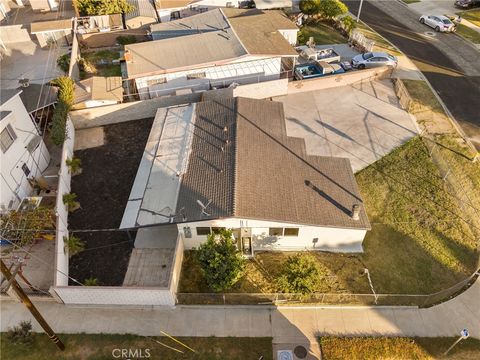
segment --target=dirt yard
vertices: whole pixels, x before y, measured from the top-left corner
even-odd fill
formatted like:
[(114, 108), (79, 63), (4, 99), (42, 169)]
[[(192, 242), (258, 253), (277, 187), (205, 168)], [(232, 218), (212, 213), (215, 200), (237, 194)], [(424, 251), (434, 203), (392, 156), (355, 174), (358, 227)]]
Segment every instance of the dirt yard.
[[(80, 209), (70, 214), (69, 219), (69, 227), (85, 244), (85, 250), (70, 259), (70, 276), (83, 283), (86, 278), (97, 278), (99, 285), (110, 286), (121, 286), (126, 272), (133, 243), (129, 242), (128, 234), (123, 231), (103, 231), (75, 233), (74, 230), (115, 229), (119, 227), (144, 148), (149, 134), (153, 118), (139, 120), (105, 126), (105, 145), (88, 149), (76, 151), (74, 155), (82, 160), (82, 173), (72, 178), (72, 192), (77, 194), (77, 198), (81, 205)], [(136, 236), (132, 233), (132, 240)]]

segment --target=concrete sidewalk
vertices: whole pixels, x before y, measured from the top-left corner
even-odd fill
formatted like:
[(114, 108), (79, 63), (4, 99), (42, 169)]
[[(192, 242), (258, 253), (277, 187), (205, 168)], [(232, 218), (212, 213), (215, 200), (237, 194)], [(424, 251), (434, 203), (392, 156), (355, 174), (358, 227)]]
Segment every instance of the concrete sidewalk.
[[(281, 307), (259, 306), (179, 306), (174, 309), (139, 309), (96, 307), (77, 307), (67, 306), (50, 301), (42, 301), (35, 303), (57, 333), (127, 333), (152, 336), (160, 335), (161, 330), (175, 336), (216, 336), (257, 337), (272, 336), (274, 343), (313, 343), (319, 335), (335, 335), (356, 336), (367, 335), (436, 337), (441, 336), (458, 336), (461, 329), (468, 328), (472, 337), (480, 338), (480, 281), (478, 280), (473, 286), (461, 295), (447, 302), (428, 309), (420, 309), (413, 307)], [(24, 320), (32, 319), (24, 304), (8, 301), (1, 301), (1, 328), (2, 332)], [(35, 331), (41, 331), (38, 325), (33, 319), (32, 323)]]

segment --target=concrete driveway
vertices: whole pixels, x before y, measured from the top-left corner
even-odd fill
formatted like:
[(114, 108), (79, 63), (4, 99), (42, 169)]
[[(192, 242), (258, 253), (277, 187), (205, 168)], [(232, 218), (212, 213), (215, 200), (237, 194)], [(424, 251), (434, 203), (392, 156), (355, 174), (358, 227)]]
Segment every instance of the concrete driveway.
[(390, 79), (371, 82), (365, 82), (354, 85), (289, 95), (274, 99), (284, 103), (287, 133), (291, 137), (299, 137), (305, 139), (307, 153), (313, 155), (341, 157), (346, 157), (350, 159), (354, 173), (379, 159), (417, 134), (416, 124), (410, 115), (402, 109), (399, 104)]

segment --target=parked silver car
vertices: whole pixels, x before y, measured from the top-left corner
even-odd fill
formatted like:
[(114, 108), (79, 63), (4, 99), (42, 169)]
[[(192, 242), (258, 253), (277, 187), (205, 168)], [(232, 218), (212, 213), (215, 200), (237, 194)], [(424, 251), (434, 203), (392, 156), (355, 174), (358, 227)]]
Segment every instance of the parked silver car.
[(396, 67), (398, 62), (396, 57), (391, 55), (387, 53), (379, 52), (369, 52), (357, 55), (352, 59), (351, 63), (352, 67), (360, 69), (370, 68), (374, 67), (383, 66), (391, 66)]
[(448, 17), (440, 15), (424, 15), (419, 18), (420, 23), (425, 24), (436, 30), (434, 31), (441, 32), (453, 32), (457, 29), (455, 25)]

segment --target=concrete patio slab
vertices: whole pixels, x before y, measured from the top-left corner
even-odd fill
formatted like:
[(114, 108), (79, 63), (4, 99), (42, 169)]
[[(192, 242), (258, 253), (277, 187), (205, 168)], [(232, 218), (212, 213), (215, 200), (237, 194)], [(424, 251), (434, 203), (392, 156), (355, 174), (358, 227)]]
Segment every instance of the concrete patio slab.
[(350, 159), (354, 172), (358, 171), (379, 159), (417, 134), (416, 124), (410, 115), (402, 109), (399, 104), (390, 79), (379, 81), (359, 83), (352, 86), (346, 86), (316, 91), (293, 94), (274, 99), (283, 102), (286, 118), (287, 135), (305, 139), (307, 153), (311, 155), (345, 157)]
[(75, 132), (74, 151), (92, 148), (104, 145), (105, 144), (104, 131), (104, 127), (96, 127), (92, 128), (76, 130)]

